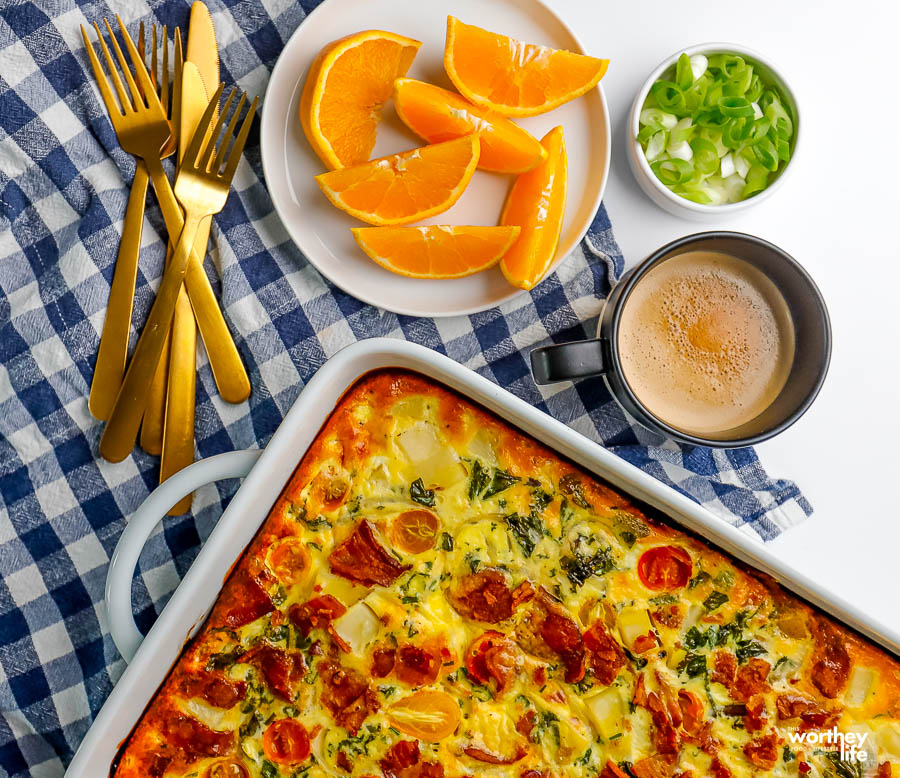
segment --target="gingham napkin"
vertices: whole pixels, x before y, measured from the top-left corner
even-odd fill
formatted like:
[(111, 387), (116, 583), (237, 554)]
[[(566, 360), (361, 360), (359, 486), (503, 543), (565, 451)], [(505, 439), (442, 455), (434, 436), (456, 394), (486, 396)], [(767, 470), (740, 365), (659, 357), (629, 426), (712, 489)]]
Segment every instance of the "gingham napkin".
[[(102, 425), (89, 416), (87, 399), (134, 163), (120, 148), (94, 86), (78, 27), (117, 11), (131, 25), (141, 20), (187, 26), (188, 0), (131, 0), (77, 4), (72, 0), (12, 1), (0, 9), (0, 775), (59, 776), (124, 667), (107, 630), (102, 594), (108, 560), (126, 520), (158, 482), (158, 460), (139, 451), (121, 464), (107, 464), (96, 455)], [(603, 298), (624, 264), (602, 207), (585, 241), (551, 278), (503, 307), (472, 316), (437, 321), (397, 316), (366, 306), (327, 283), (290, 242), (273, 210), (262, 177), (257, 139), (251, 138), (226, 209), (215, 219), (212, 277), (252, 380), (253, 393), (247, 404), (228, 406), (217, 397), (205, 355), (200, 355), (196, 428), (198, 456), (265, 445), (306, 382), (327, 358), (354, 340), (374, 336), (406, 338), (447, 354), (597, 441), (752, 534), (768, 540), (812, 512), (792, 482), (768, 478), (752, 449), (721, 451), (675, 446), (630, 423), (597, 380), (539, 390), (530, 378), (526, 353), (534, 345), (584, 338), (594, 332)], [(280, 48), (316, 2), (289, 0), (210, 0), (220, 42), (223, 80), (262, 95)], [(234, 491), (234, 483), (203, 488), (195, 497), (193, 515), (167, 521), (145, 550), (135, 589), (139, 625), (149, 627)], [(161, 271), (164, 251), (162, 219), (151, 206), (138, 277), (135, 321), (143, 322)]]

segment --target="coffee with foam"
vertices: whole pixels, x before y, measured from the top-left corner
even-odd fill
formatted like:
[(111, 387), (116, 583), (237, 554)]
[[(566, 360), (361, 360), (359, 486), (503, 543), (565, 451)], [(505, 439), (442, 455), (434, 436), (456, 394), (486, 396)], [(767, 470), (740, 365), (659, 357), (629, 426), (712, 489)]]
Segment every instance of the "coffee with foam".
[(665, 259), (645, 274), (632, 289), (623, 308), (619, 325), (618, 346), (624, 376), (635, 395), (652, 414), (674, 428), (700, 436), (721, 433), (749, 422), (769, 407), (785, 385), (793, 363), (794, 347), (794, 326), (786, 302), (774, 283), (753, 265), (729, 255), (707, 251), (693, 251)]

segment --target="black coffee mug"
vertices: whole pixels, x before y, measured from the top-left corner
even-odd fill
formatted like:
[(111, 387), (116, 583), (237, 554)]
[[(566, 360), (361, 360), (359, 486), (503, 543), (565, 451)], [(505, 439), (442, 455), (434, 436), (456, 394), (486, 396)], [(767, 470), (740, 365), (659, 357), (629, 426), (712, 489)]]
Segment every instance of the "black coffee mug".
[[(613, 397), (638, 423), (682, 443), (727, 448), (751, 445), (772, 437), (792, 425), (813, 402), (824, 381), (830, 361), (831, 347), (830, 321), (824, 299), (808, 273), (793, 257), (769, 242), (744, 233), (713, 231), (686, 236), (665, 245), (623, 276), (611, 291), (602, 314), (597, 339), (538, 348), (530, 354), (535, 383), (544, 384), (602, 375)], [(794, 327), (795, 342), (793, 362), (785, 385), (770, 405), (756, 417), (739, 426), (708, 437), (699, 437), (670, 425), (649, 411), (632, 390), (624, 376), (618, 348), (619, 325), (624, 306), (632, 290), (651, 269), (667, 259), (692, 251), (720, 252), (748, 262), (773, 281), (787, 304)]]

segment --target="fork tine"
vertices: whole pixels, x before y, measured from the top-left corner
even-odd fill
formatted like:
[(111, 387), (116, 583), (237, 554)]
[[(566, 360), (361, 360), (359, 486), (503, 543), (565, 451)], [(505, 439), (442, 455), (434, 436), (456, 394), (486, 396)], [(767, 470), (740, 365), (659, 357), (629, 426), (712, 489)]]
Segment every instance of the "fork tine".
[(190, 166), (199, 167), (198, 162), (200, 149), (202, 148), (207, 129), (218, 106), (221, 95), (224, 88), (224, 83), (220, 83), (216, 91), (212, 97), (200, 121), (197, 125), (189, 146), (183, 158), (183, 162)]
[(183, 50), (180, 29), (177, 25), (174, 29), (174, 76), (172, 82), (172, 94), (171, 98), (172, 110), (172, 123), (176, 128), (180, 128), (181, 114), (181, 107), (183, 64)]
[(147, 96), (147, 103), (148, 107), (153, 107), (154, 102), (159, 103), (155, 90), (147, 72), (146, 67), (141, 59), (132, 39), (121, 19), (116, 16), (127, 49), (134, 68), (134, 74)]
[(158, 90), (158, 51), (157, 26), (154, 22), (152, 26), (152, 41), (150, 73), (154, 90)]
[(217, 147), (216, 153), (210, 169), (213, 173), (218, 174), (220, 167), (225, 159), (229, 143), (233, 136), (234, 130), (241, 115), (244, 106), (246, 102), (246, 93), (243, 93), (239, 102), (234, 110), (230, 121)]
[(139, 34), (137, 46), (139, 51), (142, 58), (143, 59), (145, 55), (145, 22), (141, 20), (139, 28)]
[(133, 110), (133, 106), (128, 98), (121, 80), (119, 76), (119, 72), (111, 55), (98, 25), (94, 21), (94, 26), (97, 33), (101, 48), (105, 57), (110, 76), (121, 104), (121, 113), (127, 113)]
[(117, 115), (122, 115), (122, 111), (115, 98), (106, 76), (103, 70), (93, 45), (89, 39), (85, 28), (82, 24), (81, 31), (95, 77), (104, 102), (108, 112), (114, 120)]
[(104, 19), (105, 24), (122, 71), (128, 84), (133, 100), (133, 104), (136, 109), (143, 105), (143, 97), (138, 89), (133, 77), (129, 66), (120, 47), (117, 39), (108, 21)]
[(242, 154), (245, 143), (249, 134), (258, 103), (258, 97), (254, 97), (253, 101), (247, 113), (238, 135), (233, 144), (225, 170), (222, 176), (226, 181), (231, 182)]
[(163, 25), (162, 32), (162, 46), (163, 50), (160, 94), (163, 110), (168, 118), (169, 113), (169, 107), (171, 103), (169, 69), (169, 53), (168, 34), (166, 25)]
[(238, 91), (234, 86), (230, 92), (227, 100), (219, 115), (218, 119), (210, 136), (209, 144), (205, 150), (201, 161), (198, 156), (198, 167), (208, 171), (210, 162), (214, 154), (217, 140), (228, 113), (234, 97)]

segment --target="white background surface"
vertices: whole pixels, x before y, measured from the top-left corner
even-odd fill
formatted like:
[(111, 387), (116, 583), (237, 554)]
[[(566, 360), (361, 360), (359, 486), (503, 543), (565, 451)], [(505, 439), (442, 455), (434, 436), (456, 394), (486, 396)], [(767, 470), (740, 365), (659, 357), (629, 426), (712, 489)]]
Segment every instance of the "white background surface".
[[(673, 238), (705, 229), (732, 229), (752, 233), (776, 243), (797, 258), (812, 274), (828, 302), (834, 334), (832, 367), (820, 396), (807, 414), (788, 431), (757, 448), (770, 475), (795, 479), (814, 506), (813, 517), (769, 544), (775, 554), (887, 625), (900, 630), (900, 433), (900, 168), (900, 48), (900, 4), (894, 0), (832, 1), (794, 0), (751, 7), (741, 3), (680, 3), (669, 0), (546, 0), (580, 36), (588, 53), (612, 59), (603, 83), (610, 106), (613, 135), (611, 175), (604, 199), (628, 268)], [(655, 65), (679, 48), (708, 41), (734, 41), (756, 50), (779, 66), (798, 98), (803, 129), (792, 176), (772, 198), (738, 216), (710, 224), (686, 222), (664, 212), (639, 191), (626, 162), (626, 119), (634, 96)]]

